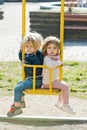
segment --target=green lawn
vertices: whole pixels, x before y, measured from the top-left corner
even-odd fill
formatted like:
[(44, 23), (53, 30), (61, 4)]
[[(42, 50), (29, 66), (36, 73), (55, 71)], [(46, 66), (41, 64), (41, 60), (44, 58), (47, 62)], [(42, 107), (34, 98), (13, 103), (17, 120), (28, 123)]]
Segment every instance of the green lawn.
[[(69, 84), (70, 88), (70, 93), (73, 97), (74, 96), (82, 98), (87, 98), (87, 63), (85, 62), (71, 62), (67, 61), (69, 62), (65, 62), (63, 68), (63, 80), (67, 82)], [(21, 63), (19, 62), (0, 62), (0, 94), (2, 94), (6, 95), (10, 93), (11, 94), (12, 94), (14, 87), (19, 80), (21, 80), (21, 72), (22, 68), (21, 67)]]

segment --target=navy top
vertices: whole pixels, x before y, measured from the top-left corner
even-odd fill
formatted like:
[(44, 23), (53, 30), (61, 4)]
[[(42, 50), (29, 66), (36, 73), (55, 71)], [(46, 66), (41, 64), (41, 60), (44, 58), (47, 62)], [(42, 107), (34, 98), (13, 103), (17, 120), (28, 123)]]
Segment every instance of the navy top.
[[(25, 64), (36, 65), (42, 65), (43, 63), (43, 54), (39, 51), (35, 51), (37, 52), (33, 54), (29, 54), (25, 53), (24, 58), (24, 62)], [(24, 71), (25, 69), (25, 73), (26, 79), (28, 77), (32, 78), (33, 76), (33, 67), (28, 68), (30, 67), (25, 67)], [(36, 77), (39, 79), (43, 78), (42, 77), (42, 68), (37, 68), (36, 71)], [(19, 58), (22, 62), (22, 53), (20, 49), (19, 54)]]

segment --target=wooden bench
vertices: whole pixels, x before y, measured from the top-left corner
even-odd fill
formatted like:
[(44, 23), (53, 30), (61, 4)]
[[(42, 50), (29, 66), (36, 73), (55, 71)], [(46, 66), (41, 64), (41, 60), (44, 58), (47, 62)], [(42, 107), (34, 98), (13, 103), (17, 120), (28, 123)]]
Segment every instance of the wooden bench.
[(65, 26), (64, 29), (71, 30), (87, 30), (87, 26), (82, 27), (80, 26)]
[(79, 14), (80, 15), (76, 14), (65, 14), (65, 21), (74, 21), (83, 22), (87, 22), (87, 15), (83, 15)]
[[(87, 31), (87, 15), (75, 14), (65, 14), (65, 25), (64, 29), (67, 30), (74, 30), (79, 31), (77, 30), (83, 31)], [(70, 22), (72, 24), (70, 25), (66, 24), (66, 22)]]

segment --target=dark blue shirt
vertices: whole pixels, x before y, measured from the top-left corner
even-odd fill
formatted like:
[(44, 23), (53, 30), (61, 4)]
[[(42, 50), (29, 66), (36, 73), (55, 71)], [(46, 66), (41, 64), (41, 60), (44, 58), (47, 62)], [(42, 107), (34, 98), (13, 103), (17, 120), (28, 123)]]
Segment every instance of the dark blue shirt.
[[(43, 63), (43, 55), (40, 51), (36, 51), (36, 53), (32, 54), (26, 54), (25, 52), (24, 58), (24, 62), (25, 64), (34, 65), (42, 65)], [(30, 67), (25, 67), (25, 74), (26, 78), (29, 77), (33, 77), (33, 67), (28, 68)], [(41, 79), (42, 77), (42, 68), (37, 68), (36, 71), (36, 75), (38, 79)], [(19, 55), (19, 59), (22, 60), (22, 53), (20, 50)]]

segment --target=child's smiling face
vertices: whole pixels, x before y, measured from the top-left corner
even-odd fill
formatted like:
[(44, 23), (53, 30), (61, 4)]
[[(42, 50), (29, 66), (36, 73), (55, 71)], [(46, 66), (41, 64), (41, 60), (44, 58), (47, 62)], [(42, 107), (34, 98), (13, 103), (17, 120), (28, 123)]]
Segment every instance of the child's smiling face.
[(48, 45), (47, 50), (47, 54), (51, 56), (54, 56), (58, 54), (58, 48), (55, 43), (52, 43)]

